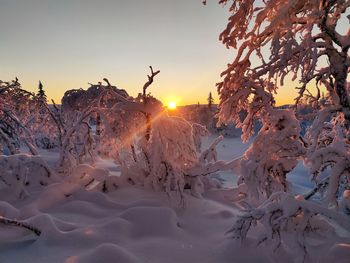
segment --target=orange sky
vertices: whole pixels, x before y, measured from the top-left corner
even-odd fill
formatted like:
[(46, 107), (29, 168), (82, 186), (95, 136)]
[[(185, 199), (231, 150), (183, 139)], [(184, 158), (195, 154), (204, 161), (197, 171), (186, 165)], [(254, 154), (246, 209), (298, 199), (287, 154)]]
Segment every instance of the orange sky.
[[(119, 0), (82, 0), (66, 1), (48, 0), (44, 2), (40, 0), (25, 1), (21, 0), (5, 0), (0, 9), (0, 33), (2, 37), (0, 44), (0, 75), (2, 80), (10, 80), (17, 76), (25, 89), (36, 92), (39, 79), (44, 85), (47, 95), (58, 103), (66, 90), (77, 88), (89, 88), (88, 82), (96, 83), (106, 77), (113, 84), (128, 91), (130, 95), (135, 96), (140, 92), (149, 72), (149, 65), (161, 71), (148, 91), (166, 104), (172, 99), (179, 105), (206, 103), (209, 92), (212, 92), (215, 102), (218, 102), (215, 84), (220, 81), (220, 74), (234, 57), (234, 51), (226, 49), (218, 40), (219, 33), (226, 27), (228, 15), (227, 10), (218, 5), (216, 1), (209, 1), (205, 7), (198, 0), (135, 0), (131, 1)], [(277, 97), (277, 104), (292, 103), (296, 93), (291, 84), (286, 84)]]
[[(219, 73), (216, 80), (215, 77), (197, 80), (194, 76), (192, 79), (182, 81), (176, 80), (176, 84), (172, 78), (168, 80), (158, 74), (153, 84), (149, 87), (149, 91), (166, 105), (170, 102), (176, 102), (177, 105), (182, 105), (197, 104), (198, 102), (201, 104), (206, 104), (209, 92), (211, 91), (214, 98), (215, 103), (219, 102), (215, 86), (216, 81), (219, 80)], [(73, 79), (67, 83), (63, 82), (52, 83), (51, 87), (43, 86), (50, 100), (53, 99), (59, 103), (66, 89), (61, 87), (67, 87), (66, 91), (71, 88), (81, 87), (86, 89), (90, 86)], [(294, 84), (290, 82), (286, 82), (285, 87), (280, 88), (276, 97), (276, 101), (277, 105), (290, 104), (294, 102), (294, 99), (297, 95), (297, 91)], [(113, 86), (117, 83), (118, 87), (126, 89), (130, 95), (136, 96), (138, 92), (141, 92), (146, 76), (143, 79), (139, 78), (131, 82), (112, 82)], [(31, 87), (24, 85), (25, 89), (36, 92), (37, 90), (36, 85), (36, 80), (31, 81), (27, 81), (32, 83)], [(176, 85), (186, 85), (185, 89), (178, 89)], [(211, 83), (213, 89), (208, 89), (205, 83)]]

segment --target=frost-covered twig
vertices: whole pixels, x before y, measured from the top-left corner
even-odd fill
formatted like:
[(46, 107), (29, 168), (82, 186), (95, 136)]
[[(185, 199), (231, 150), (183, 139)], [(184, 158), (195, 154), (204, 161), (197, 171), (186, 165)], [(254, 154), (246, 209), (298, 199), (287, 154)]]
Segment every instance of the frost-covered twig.
[(23, 130), (26, 135), (23, 139), (25, 143), (30, 151), (32, 155), (38, 155), (38, 151), (32, 142), (33, 140), (32, 136), (30, 132), (21, 122), (11, 111), (7, 110), (3, 110), (4, 113), (12, 120)]
[(206, 162), (217, 161), (217, 155), (216, 146), (225, 138), (222, 136), (220, 136), (214, 140), (207, 150), (203, 151), (200, 157), (199, 158), (200, 162), (204, 163)]
[(63, 122), (62, 122), (60, 114), (59, 116), (59, 111), (53, 99), (52, 102), (56, 111), (58, 114), (58, 116), (55, 115), (50, 108), (46, 102), (44, 102), (44, 105), (48, 112), (51, 118), (54, 122), (56, 125), (58, 133), (59, 145), (62, 146), (62, 136), (63, 132), (62, 131), (64, 128)]
[(226, 171), (230, 170), (233, 171), (237, 171), (239, 168), (242, 157), (240, 157), (235, 159), (228, 162), (222, 161), (218, 161), (211, 163), (205, 164), (201, 164), (192, 168), (188, 169), (185, 173), (186, 176), (194, 177), (199, 176), (205, 176), (221, 171)]
[(329, 183), (329, 177), (327, 177), (317, 184), (318, 185), (311, 190), (311, 191), (306, 194), (303, 195), (306, 201), (307, 200), (308, 200), (317, 193), (324, 190), (328, 185)]
[[(307, 130), (306, 138), (309, 144), (305, 158), (305, 165), (309, 168), (312, 175), (312, 178), (317, 184), (316, 190), (326, 189), (326, 196), (325, 201), (329, 204), (336, 206), (338, 205), (338, 198), (342, 184), (342, 178), (344, 179), (346, 188), (349, 181), (350, 175), (350, 142), (345, 128), (344, 130), (344, 118), (339, 117), (335, 117), (330, 121), (320, 121), (332, 116), (325, 110), (321, 110), (318, 114), (314, 124)], [(323, 180), (319, 182), (322, 172), (328, 168), (330, 169), (330, 174), (327, 181)]]

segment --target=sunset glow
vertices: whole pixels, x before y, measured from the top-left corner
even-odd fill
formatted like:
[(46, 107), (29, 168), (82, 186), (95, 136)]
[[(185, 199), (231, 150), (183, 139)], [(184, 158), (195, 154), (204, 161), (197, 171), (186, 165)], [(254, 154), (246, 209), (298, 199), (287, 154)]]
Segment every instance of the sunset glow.
[(172, 101), (168, 103), (168, 107), (171, 111), (172, 110), (176, 109), (177, 105), (176, 106), (176, 102)]
[[(128, 94), (135, 97), (142, 90), (143, 84), (147, 81), (148, 67), (152, 65), (161, 71), (148, 91), (167, 106), (170, 93), (176, 91), (184, 99), (170, 98), (180, 105), (205, 103), (209, 92), (215, 93), (215, 85), (220, 79), (220, 74), (230, 59), (231, 51), (225, 49), (218, 39), (219, 34), (225, 26), (226, 18), (222, 12), (222, 7), (213, 2), (204, 7), (200, 1), (173, 1), (169, 0), (141, 1), (127, 1), (115, 0), (87, 1), (82, 0), (70, 1), (57, 1), (49, 0), (44, 4), (38, 0), (28, 1), (10, 0), (0, 7), (0, 32), (4, 35), (11, 36), (2, 41), (0, 55), (2, 59), (1, 80), (11, 80), (17, 77), (25, 90), (36, 92), (38, 87), (38, 81), (41, 80), (49, 100), (53, 99), (59, 104), (66, 90), (90, 87), (88, 83), (96, 84), (104, 78), (108, 79), (111, 84), (126, 90)], [(23, 53), (23, 42), (27, 44)], [(96, 14), (104, 14), (103, 18)], [(12, 21), (10, 27), (7, 21)]]

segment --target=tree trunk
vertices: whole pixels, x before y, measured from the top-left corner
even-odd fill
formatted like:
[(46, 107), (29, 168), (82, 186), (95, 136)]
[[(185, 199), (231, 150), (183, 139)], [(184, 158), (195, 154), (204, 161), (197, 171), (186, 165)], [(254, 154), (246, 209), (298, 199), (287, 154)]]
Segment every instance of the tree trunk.
[(145, 137), (147, 141), (149, 141), (151, 133), (151, 115), (146, 113), (145, 118), (146, 116), (146, 126)]
[(98, 137), (99, 138), (101, 134), (101, 117), (99, 112), (97, 112), (96, 115), (96, 134)]
[(336, 75), (335, 84), (335, 90), (339, 98), (339, 102), (342, 108), (342, 111), (344, 115), (345, 119), (345, 126), (349, 131), (350, 129), (350, 102), (349, 95), (347, 89), (347, 80), (346, 82), (347, 76), (347, 67), (344, 66), (345, 70), (345, 72), (343, 72), (337, 76)]
[(335, 80), (334, 87), (335, 91), (339, 98), (339, 103), (341, 107), (341, 111), (343, 112), (345, 119), (345, 126), (347, 130), (350, 130), (350, 103), (349, 94), (347, 88), (347, 75), (348, 70), (347, 59), (347, 53), (343, 52), (339, 52), (334, 49), (329, 51), (328, 57), (330, 62), (330, 67), (331, 73)]

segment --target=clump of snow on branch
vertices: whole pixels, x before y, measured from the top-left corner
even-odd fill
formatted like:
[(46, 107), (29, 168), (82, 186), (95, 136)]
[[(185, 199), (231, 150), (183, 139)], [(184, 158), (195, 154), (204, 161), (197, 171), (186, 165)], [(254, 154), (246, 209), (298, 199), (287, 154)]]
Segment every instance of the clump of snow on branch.
[[(350, 187), (349, 181), (350, 179), (350, 143), (347, 136), (346, 130), (343, 126), (345, 121), (341, 118), (334, 118), (329, 122), (323, 120), (320, 124), (320, 120), (331, 117), (329, 111), (321, 111), (314, 124), (310, 127), (306, 136), (308, 138), (309, 145), (305, 161), (306, 165), (309, 167), (312, 177), (316, 184), (322, 186), (320, 190), (321, 193), (326, 192), (325, 197), (328, 204), (337, 207), (338, 205), (338, 199), (341, 199), (341, 191)], [(327, 168), (330, 168), (330, 174), (325, 179), (322, 175)]]
[(300, 129), (299, 124), (292, 110), (284, 109), (271, 109), (264, 116), (262, 127), (254, 141), (245, 153), (241, 162), (241, 176), (238, 183), (243, 183), (248, 187), (249, 198), (257, 200), (267, 198), (273, 193), (277, 191), (285, 191), (289, 190), (288, 183), (286, 180), (286, 176), (297, 164), (298, 159), (305, 153), (305, 149), (302, 143), (299, 139)]

